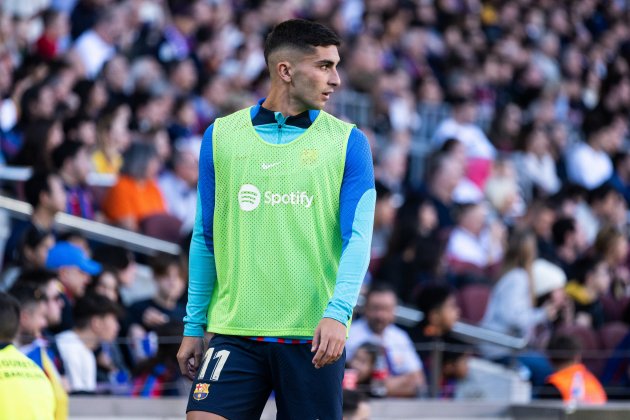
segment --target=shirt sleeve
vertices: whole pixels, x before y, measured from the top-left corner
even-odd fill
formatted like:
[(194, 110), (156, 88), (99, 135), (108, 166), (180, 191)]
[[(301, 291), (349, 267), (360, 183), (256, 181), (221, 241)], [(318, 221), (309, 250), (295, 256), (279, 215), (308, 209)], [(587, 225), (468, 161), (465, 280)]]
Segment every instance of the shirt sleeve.
[(212, 144), (213, 124), (205, 132), (202, 143), (199, 161), (199, 173), (197, 206), (189, 256), (189, 273), (188, 300), (184, 322), (184, 336), (190, 336), (203, 337), (207, 324), (207, 314), (217, 275), (214, 255), (213, 240), (213, 220), (215, 201), (215, 174), (213, 160), (213, 149)]
[(334, 319), (346, 325), (351, 317), (369, 263), (376, 197), (372, 156), (367, 138), (360, 130), (354, 128), (351, 132), (348, 142), (345, 165), (340, 194), (340, 227), (342, 239), (342, 252), (333, 295), (324, 312), (323, 317)]

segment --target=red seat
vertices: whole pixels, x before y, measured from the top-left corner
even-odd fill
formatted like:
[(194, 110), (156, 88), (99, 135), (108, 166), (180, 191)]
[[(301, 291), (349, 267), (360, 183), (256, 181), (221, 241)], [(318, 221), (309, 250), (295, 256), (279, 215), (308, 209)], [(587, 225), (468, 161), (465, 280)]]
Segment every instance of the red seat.
[(140, 223), (140, 232), (146, 235), (150, 236), (170, 242), (179, 243), (181, 237), (181, 233), (180, 231), (182, 224), (180, 220), (173, 216), (168, 214), (154, 214), (156, 215), (149, 216), (143, 219)]
[(621, 322), (612, 322), (606, 324), (602, 326), (598, 333), (599, 337), (602, 347), (605, 351), (609, 352), (615, 349), (628, 332), (628, 326)]
[(630, 299), (629, 297), (624, 297), (620, 299), (617, 299), (609, 295), (603, 295), (601, 297), (605, 318), (607, 322), (621, 321), (625, 310), (627, 306)]
[(491, 292), (491, 286), (483, 284), (472, 284), (463, 287), (463, 288), (457, 291), (457, 301), (461, 310), (461, 316), (462, 320), (476, 324), (480, 322), (485, 313), (488, 302)]

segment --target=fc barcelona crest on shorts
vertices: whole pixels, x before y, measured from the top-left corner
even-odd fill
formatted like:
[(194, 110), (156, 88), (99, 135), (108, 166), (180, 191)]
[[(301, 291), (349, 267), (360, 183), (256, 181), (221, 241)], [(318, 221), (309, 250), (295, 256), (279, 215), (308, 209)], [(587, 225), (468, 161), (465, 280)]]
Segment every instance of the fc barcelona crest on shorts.
[(195, 389), (193, 394), (193, 398), (198, 401), (204, 399), (208, 396), (210, 384), (206, 383), (200, 383), (196, 384)]

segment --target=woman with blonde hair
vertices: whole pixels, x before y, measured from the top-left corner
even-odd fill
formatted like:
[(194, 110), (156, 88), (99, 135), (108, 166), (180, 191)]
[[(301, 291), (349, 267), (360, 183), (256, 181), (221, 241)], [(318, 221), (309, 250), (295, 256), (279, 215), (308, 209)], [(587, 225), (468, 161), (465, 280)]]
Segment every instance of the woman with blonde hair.
[[(532, 231), (527, 230), (513, 232), (509, 237), (507, 249), (503, 262), (503, 273), (499, 280), (492, 290), (485, 313), (480, 325), (486, 328), (531, 341), (535, 328), (539, 325), (553, 320), (557, 316), (558, 308), (555, 302), (551, 301), (541, 308), (534, 307), (536, 298), (533, 271), (534, 262), (537, 257), (536, 237)], [(543, 354), (535, 351), (531, 351), (519, 355), (518, 359), (530, 372), (533, 385), (542, 385), (545, 379), (552, 371), (551, 365)], [(484, 356), (499, 363), (506, 364), (511, 364), (511, 353), (509, 349), (495, 345), (485, 344), (479, 347)]]

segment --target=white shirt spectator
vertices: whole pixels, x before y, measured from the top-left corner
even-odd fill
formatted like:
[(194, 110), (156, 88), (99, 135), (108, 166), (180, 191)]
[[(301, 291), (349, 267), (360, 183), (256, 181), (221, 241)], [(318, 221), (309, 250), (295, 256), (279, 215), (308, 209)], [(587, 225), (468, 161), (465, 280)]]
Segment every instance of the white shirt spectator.
[(365, 319), (360, 319), (352, 323), (348, 339), (346, 344), (347, 360), (351, 359), (359, 346), (367, 342), (380, 345), (385, 349), (387, 359), (391, 374), (395, 376), (420, 371), (423, 369), (422, 363), (411, 340), (405, 331), (394, 325), (390, 325), (385, 328), (382, 337), (371, 331)]
[[(515, 268), (503, 275), (493, 289), (483, 318), (480, 324), (483, 327), (506, 334), (529, 339), (533, 333), (534, 327), (547, 319), (545, 309), (533, 307), (531, 297), (528, 275), (523, 268)], [(509, 349), (498, 346), (486, 344), (480, 346), (483, 356), (489, 358), (499, 358), (510, 353)]]
[(441, 122), (433, 137), (432, 141), (434, 149), (439, 148), (444, 142), (450, 138), (454, 138), (460, 141), (465, 145), (467, 157), (474, 158), (480, 158), (494, 160), (496, 154), (496, 150), (482, 130), (477, 126), (473, 124), (461, 124), (451, 117)]
[(96, 359), (93, 352), (84, 344), (76, 333), (72, 330), (68, 330), (56, 335), (56, 342), (63, 362), (70, 385), (70, 392), (92, 392), (96, 391)]
[(479, 236), (475, 236), (470, 232), (457, 226), (452, 232), (448, 241), (446, 253), (448, 260), (460, 263), (466, 263), (471, 264), (480, 268), (484, 268), (501, 260), (503, 256), (503, 251), (501, 246), (495, 246), (490, 233), (489, 229), (484, 229)]
[(106, 42), (93, 30), (88, 30), (79, 37), (76, 42), (74, 48), (85, 68), (87, 76), (91, 79), (95, 78), (100, 71), (105, 62), (114, 56), (116, 51), (114, 47)]
[(611, 159), (609, 155), (603, 151), (598, 151), (592, 148), (588, 143), (583, 142), (574, 146), (567, 155), (567, 174), (569, 179), (573, 182), (590, 190), (600, 186), (612, 176), (613, 172), (613, 167)]
[(556, 170), (556, 165), (551, 155), (548, 154), (541, 157), (540, 158), (532, 153), (523, 153), (516, 157), (516, 164), (519, 176), (526, 182), (530, 182), (548, 194), (554, 194), (560, 189), (561, 183)]

